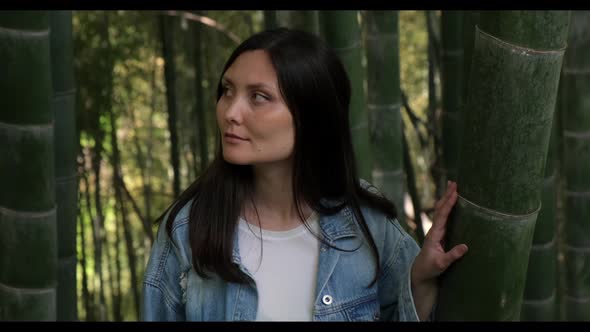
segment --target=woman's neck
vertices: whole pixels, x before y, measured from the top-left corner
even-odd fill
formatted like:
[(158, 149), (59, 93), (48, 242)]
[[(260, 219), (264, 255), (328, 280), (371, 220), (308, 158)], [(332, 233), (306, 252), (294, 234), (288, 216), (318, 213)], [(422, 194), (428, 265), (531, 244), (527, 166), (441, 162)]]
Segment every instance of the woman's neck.
[[(254, 191), (253, 200), (254, 206), (247, 204), (246, 213), (246, 219), (252, 223), (258, 225), (258, 219), (260, 219), (260, 227), (264, 229), (278, 231), (291, 229), (301, 224), (298, 212), (294, 202), (292, 182), (292, 170), (291, 163), (282, 163), (284, 164), (261, 165), (257, 165), (253, 167), (254, 177)], [(304, 219), (310, 216), (311, 210), (304, 202), (300, 201)]]

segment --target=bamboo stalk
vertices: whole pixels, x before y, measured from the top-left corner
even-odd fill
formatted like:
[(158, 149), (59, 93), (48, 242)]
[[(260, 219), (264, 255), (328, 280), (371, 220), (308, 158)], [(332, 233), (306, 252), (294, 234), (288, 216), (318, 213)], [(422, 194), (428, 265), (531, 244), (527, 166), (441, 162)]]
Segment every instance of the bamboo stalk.
[(405, 176), (403, 165), (402, 138), (400, 82), (398, 11), (367, 11), (366, 20), (367, 33), (366, 37), (367, 73), (368, 92), (367, 97), (370, 126), (371, 147), (374, 154), (374, 163), (372, 173), (373, 182), (388, 198), (394, 202), (398, 212), (398, 222), (404, 223), (403, 203)]
[(33, 320), (44, 321), (56, 319), (57, 249), (55, 194), (54, 117), (50, 104), (51, 94), (50, 38), (49, 16), (47, 11), (1, 11), (0, 19), (0, 62), (4, 64), (0, 80), (0, 133), (0, 182), (2, 186), (0, 193), (0, 320)]
[(77, 190), (76, 152), (77, 144), (75, 112), (75, 91), (73, 65), (72, 26), (72, 11), (55, 11), (50, 14), (53, 100), (53, 110), (55, 114), (56, 192), (58, 239), (58, 275), (57, 298), (57, 320), (78, 321), (77, 306), (76, 269), (77, 262), (76, 251), (76, 232)]
[(351, 96), (349, 117), (350, 121), (351, 133), (358, 172), (360, 177), (366, 179), (371, 179), (373, 164), (370, 146), (368, 123), (368, 117), (366, 108), (365, 95), (363, 87), (364, 76), (361, 60), (361, 49), (360, 30), (356, 11), (320, 11), (320, 30), (323, 37), (339, 56), (346, 69), (350, 79), (351, 85)]
[(467, 103), (461, 154), (462, 158), (458, 175), (458, 200), (449, 222), (446, 243), (446, 249), (465, 242), (470, 250), (463, 258), (451, 266), (442, 277), (436, 315), (441, 320), (519, 320), (526, 274), (534, 229), (540, 205), (540, 195), (561, 66), (566, 42), (569, 12), (555, 11), (489, 11), (481, 14), (475, 37)]
[(588, 59), (590, 55), (590, 11), (574, 11), (572, 17), (568, 45), (563, 68), (563, 90), (566, 103), (563, 110), (563, 135), (565, 188), (565, 241), (566, 283), (565, 296), (566, 316), (567, 320), (590, 321), (590, 276), (588, 268), (590, 264), (590, 134), (590, 63)]

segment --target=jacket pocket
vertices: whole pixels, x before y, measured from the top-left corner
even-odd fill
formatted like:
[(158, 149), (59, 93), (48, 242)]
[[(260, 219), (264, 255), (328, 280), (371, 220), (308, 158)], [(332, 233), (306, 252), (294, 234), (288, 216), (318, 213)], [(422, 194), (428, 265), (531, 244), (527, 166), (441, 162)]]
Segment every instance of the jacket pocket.
[(357, 300), (355, 304), (347, 307), (344, 311), (348, 321), (375, 321), (379, 320), (380, 316), (380, 308), (377, 296), (376, 294), (372, 294), (361, 299)]

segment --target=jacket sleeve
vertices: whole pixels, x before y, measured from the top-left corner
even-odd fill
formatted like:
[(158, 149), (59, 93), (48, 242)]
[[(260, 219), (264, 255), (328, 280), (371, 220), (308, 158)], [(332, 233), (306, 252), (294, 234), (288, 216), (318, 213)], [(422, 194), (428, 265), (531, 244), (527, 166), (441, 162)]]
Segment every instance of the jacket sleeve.
[(144, 276), (142, 292), (141, 321), (185, 321), (184, 305), (182, 303), (182, 297), (180, 263), (173, 243), (168, 236), (164, 222), (159, 227), (157, 238), (152, 248)]
[(420, 249), (412, 237), (404, 231), (396, 220), (388, 220), (385, 232), (384, 247), (382, 253), (385, 262), (382, 266), (382, 274), (379, 280), (379, 299), (381, 307), (381, 320), (404, 321), (419, 321), (411, 289), (410, 277), (411, 267), (415, 258), (418, 254)]

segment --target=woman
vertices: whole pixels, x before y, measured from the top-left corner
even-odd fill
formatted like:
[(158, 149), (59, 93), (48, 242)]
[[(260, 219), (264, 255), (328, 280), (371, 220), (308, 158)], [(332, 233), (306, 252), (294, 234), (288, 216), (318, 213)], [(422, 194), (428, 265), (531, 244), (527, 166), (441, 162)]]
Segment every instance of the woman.
[(437, 203), (434, 222), (421, 250), (397, 222), (395, 206), (369, 184), (357, 177), (349, 126), (350, 83), (340, 59), (318, 38), (308, 33), (281, 29), (256, 34), (240, 44), (227, 61), (218, 85), (216, 114), (222, 145), (211, 165), (165, 212), (148, 264), (144, 279), (142, 318), (146, 320), (280, 320), (284, 321), (361, 320), (423, 320), (428, 319), (436, 302), (437, 286), (436, 277), (467, 251), (466, 245), (460, 245), (445, 253), (441, 245), (447, 217), (457, 197), (455, 184), (450, 182), (446, 195)]

